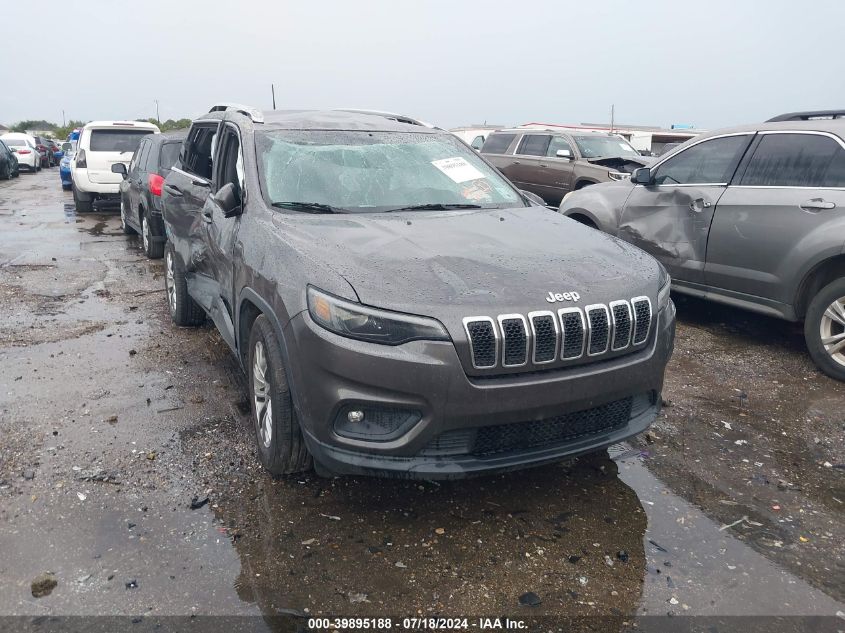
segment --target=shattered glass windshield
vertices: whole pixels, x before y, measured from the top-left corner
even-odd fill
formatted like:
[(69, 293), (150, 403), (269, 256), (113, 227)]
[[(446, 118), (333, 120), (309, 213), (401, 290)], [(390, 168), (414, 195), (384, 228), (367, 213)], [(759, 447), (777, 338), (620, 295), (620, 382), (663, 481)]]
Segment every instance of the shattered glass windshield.
[(288, 209), (291, 202), (308, 203), (312, 211), (318, 207), (344, 212), (382, 212), (410, 208), (500, 208), (526, 205), (512, 185), (465, 146), (448, 134), (428, 134), (356, 131), (304, 131), (278, 130), (256, 133), (257, 154), (262, 189), (268, 204)]
[(610, 136), (602, 136), (597, 134), (596, 136), (584, 137), (573, 137), (583, 158), (628, 157), (640, 157), (640, 155), (629, 143), (620, 137)]

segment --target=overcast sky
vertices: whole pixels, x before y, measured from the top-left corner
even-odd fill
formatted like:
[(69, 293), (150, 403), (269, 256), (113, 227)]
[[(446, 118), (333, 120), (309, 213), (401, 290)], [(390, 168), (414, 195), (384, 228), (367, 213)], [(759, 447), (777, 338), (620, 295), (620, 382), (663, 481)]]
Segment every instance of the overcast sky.
[(616, 105), (616, 123), (657, 125), (690, 124), (706, 129), (762, 120), (783, 111), (845, 107), (845, 2), (742, 1), (620, 0), (565, 2), (446, 0), (408, 2), (401, 0), (274, 0), (232, 1), (146, 0), (22, 1), (0, 0), (3, 41), (0, 68), (0, 122), (8, 125), (22, 119), (62, 120), (62, 109), (68, 119), (119, 119), (155, 116), (155, 100), (159, 99), (161, 118), (195, 117), (217, 101), (233, 101), (271, 108), (270, 84), (275, 82), (277, 108), (352, 107), (399, 111), (448, 128), (473, 123), (517, 124), (532, 121), (567, 123), (609, 121), (611, 103)]

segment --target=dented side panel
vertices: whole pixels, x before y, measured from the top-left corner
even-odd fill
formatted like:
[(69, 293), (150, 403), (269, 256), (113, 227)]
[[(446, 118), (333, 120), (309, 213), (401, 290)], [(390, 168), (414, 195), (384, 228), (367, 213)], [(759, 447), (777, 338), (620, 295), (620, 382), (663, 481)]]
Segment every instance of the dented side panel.
[(725, 190), (725, 186), (711, 185), (664, 186), (637, 186), (633, 188), (621, 216), (618, 236), (638, 246), (662, 262), (673, 278), (693, 283), (703, 283), (709, 230), (717, 203)]

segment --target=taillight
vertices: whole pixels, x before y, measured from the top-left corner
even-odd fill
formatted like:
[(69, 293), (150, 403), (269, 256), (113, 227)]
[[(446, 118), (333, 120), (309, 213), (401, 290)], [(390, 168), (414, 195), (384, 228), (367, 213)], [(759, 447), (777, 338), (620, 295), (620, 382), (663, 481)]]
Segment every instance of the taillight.
[(27, 154), (31, 153), (31, 150), (25, 149), (21, 150), (17, 150), (17, 153), (20, 154)]
[(163, 177), (157, 174), (150, 174), (148, 178), (148, 182), (150, 193), (155, 196), (161, 196), (164, 179)]
[(87, 168), (86, 154), (84, 149), (80, 149), (77, 155), (76, 160), (76, 168)]

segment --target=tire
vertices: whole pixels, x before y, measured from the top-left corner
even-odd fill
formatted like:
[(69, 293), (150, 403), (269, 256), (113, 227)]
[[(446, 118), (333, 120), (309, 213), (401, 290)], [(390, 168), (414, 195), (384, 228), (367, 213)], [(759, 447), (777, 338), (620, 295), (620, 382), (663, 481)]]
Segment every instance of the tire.
[(93, 204), (93, 200), (87, 200), (89, 201), (82, 200), (80, 195), (75, 186), (72, 188), (75, 207), (77, 213), (82, 213), (93, 212), (94, 208)]
[(136, 235), (137, 233), (134, 228), (128, 225), (125, 220), (125, 206), (124, 201), (121, 195), (120, 210), (120, 221), (122, 232), (126, 235)]
[(142, 240), (144, 251), (149, 259), (161, 259), (164, 253), (164, 242), (153, 240), (153, 235), (152, 230), (153, 222), (148, 210), (144, 210), (142, 217)]
[(206, 318), (205, 311), (188, 295), (187, 284), (184, 267), (180, 259), (173, 249), (172, 244), (168, 243), (165, 252), (165, 281), (166, 295), (173, 323), (179, 326), (188, 327), (195, 327), (203, 324)]
[(820, 290), (813, 298), (809, 304), (805, 319), (804, 328), (805, 341), (810, 355), (817, 366), (827, 375), (841, 381), (845, 381), (845, 277), (832, 282)]
[(280, 343), (270, 322), (265, 315), (259, 315), (253, 323), (249, 340), (248, 366), (251, 409), (251, 417), (255, 431), (259, 460), (272, 475), (282, 475), (302, 472), (311, 469), (312, 463), (293, 406), (288, 381), (282, 360)]
[(11, 163), (7, 164), (5, 173), (4, 178), (6, 180), (11, 180), (13, 176), (13, 171)]

